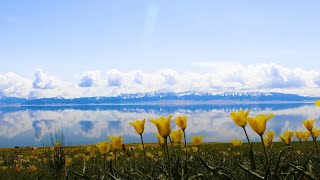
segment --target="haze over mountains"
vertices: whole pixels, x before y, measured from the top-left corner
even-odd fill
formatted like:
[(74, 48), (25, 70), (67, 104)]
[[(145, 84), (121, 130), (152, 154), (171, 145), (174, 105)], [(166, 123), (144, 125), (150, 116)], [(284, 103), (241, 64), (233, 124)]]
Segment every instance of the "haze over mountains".
[(160, 92), (128, 94), (123, 94), (118, 96), (108, 97), (85, 97), (68, 99), (59, 97), (51, 98), (32, 99), (11, 97), (0, 97), (0, 105), (57, 105), (98, 104), (119, 104), (152, 103), (165, 103), (176, 102), (174, 103), (185, 102), (191, 103), (195, 102), (200, 103), (202, 102), (205, 103), (217, 101), (226, 102), (231, 102), (235, 101), (244, 102), (268, 102), (273, 101), (277, 102), (284, 101), (290, 102), (299, 101), (312, 101), (320, 98), (318, 97), (302, 96), (293, 94), (289, 94), (270, 92), (236, 92), (214, 93), (205, 93), (193, 92), (188, 92), (177, 93), (169, 92)]

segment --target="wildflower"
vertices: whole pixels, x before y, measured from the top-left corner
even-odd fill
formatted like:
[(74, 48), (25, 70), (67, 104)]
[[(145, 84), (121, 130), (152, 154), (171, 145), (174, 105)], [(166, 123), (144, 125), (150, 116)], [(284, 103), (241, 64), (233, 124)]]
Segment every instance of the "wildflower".
[(246, 118), (249, 124), (254, 131), (261, 136), (263, 135), (266, 129), (266, 125), (267, 121), (273, 117), (274, 117), (274, 114), (264, 115), (266, 114), (260, 114), (253, 118), (254, 117), (248, 117)]
[(179, 116), (175, 118), (175, 121), (177, 125), (180, 129), (184, 131), (185, 130), (187, 126), (187, 122), (188, 118), (187, 116)]
[(158, 142), (161, 147), (164, 147), (166, 144), (166, 139), (165, 139), (158, 133), (154, 133), (154, 135), (158, 138)]
[(231, 111), (230, 116), (237, 125), (241, 127), (245, 127), (247, 123), (246, 117), (249, 115), (250, 111), (248, 110), (244, 111), (241, 109), (240, 108), (239, 112), (232, 112)]
[(170, 125), (172, 115), (167, 116), (169, 117), (161, 117), (157, 119), (155, 119), (149, 120), (153, 123), (154, 123), (157, 128), (159, 133), (162, 137), (166, 139), (170, 135), (171, 131), (171, 123)]
[(66, 167), (70, 167), (71, 166), (72, 158), (66, 156), (65, 159), (65, 165)]
[(240, 147), (242, 145), (242, 141), (240, 140), (231, 140), (232, 145), (235, 147)]
[(203, 140), (204, 136), (193, 136), (191, 137), (190, 137), (193, 142), (196, 146), (199, 146), (202, 142), (202, 138)]
[(283, 135), (281, 136), (280, 134), (279, 136), (282, 141), (285, 145), (290, 145), (292, 141), (293, 133), (292, 131), (285, 131)]
[(123, 137), (121, 136), (116, 137), (114, 136), (108, 136), (108, 137), (111, 141), (111, 146), (113, 151), (117, 149), (121, 148), (122, 144)]
[(103, 142), (98, 142), (96, 145), (98, 148), (100, 152), (100, 154), (102, 154), (103, 155), (108, 153), (110, 148), (110, 143), (105, 141)]
[(31, 175), (32, 174), (37, 170), (37, 167), (34, 165), (30, 165), (32, 166), (29, 166), (28, 171)]
[(307, 141), (310, 135), (310, 131), (306, 130), (307, 131), (303, 132), (303, 138), (306, 142)]
[(299, 140), (300, 142), (303, 137), (303, 132), (301, 131), (296, 131), (295, 134), (298, 140)]
[(163, 152), (162, 151), (158, 151), (158, 155), (160, 158), (163, 154)]
[(87, 152), (89, 152), (89, 156), (91, 157), (95, 157), (95, 155), (94, 148), (90, 146), (87, 146), (86, 149)]
[(173, 130), (170, 135), (172, 141), (179, 144), (182, 142), (183, 135), (184, 135), (182, 130)]
[(317, 129), (315, 128), (313, 129), (311, 134), (314, 139), (315, 137), (315, 139), (319, 137), (320, 133), (320, 129)]
[(154, 154), (153, 156), (149, 151), (148, 153), (147, 151), (146, 156), (152, 159), (154, 158)]
[(24, 167), (19, 163), (15, 165), (15, 171), (19, 173), (22, 169)]
[(55, 145), (57, 148), (61, 147), (61, 144), (58, 140), (55, 144)]
[(141, 135), (142, 135), (144, 131), (145, 119), (141, 120), (137, 120), (133, 122), (128, 123), (133, 126), (138, 134)]
[(303, 123), (307, 130), (308, 129), (310, 131), (312, 131), (315, 120), (316, 119), (312, 119), (310, 120), (304, 120)]
[(320, 100), (317, 100), (315, 103), (316, 106), (320, 106)]
[(272, 141), (267, 137), (264, 137), (266, 138), (263, 138), (263, 142), (266, 148)]
[(195, 153), (198, 152), (199, 148), (197, 147), (192, 147), (192, 151)]
[(143, 151), (144, 147), (143, 149), (143, 145), (139, 144), (141, 145), (138, 146), (139, 150)]
[(271, 142), (273, 142), (274, 136), (274, 131), (269, 131), (267, 132), (266, 133), (267, 139), (269, 140), (269, 144)]

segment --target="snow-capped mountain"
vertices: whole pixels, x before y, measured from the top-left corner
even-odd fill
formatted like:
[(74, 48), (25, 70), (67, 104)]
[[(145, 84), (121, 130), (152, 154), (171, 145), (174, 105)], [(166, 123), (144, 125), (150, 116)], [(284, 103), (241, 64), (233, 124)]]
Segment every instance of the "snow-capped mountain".
[(55, 98), (29, 99), (10, 97), (4, 97), (0, 98), (0, 104), (5, 105), (9, 104), (26, 105), (43, 105), (66, 104), (109, 104), (126, 103), (130, 103), (159, 102), (164, 101), (168, 102), (173, 101), (179, 102), (180, 101), (194, 101), (198, 102), (219, 101), (310, 101), (315, 100), (320, 98), (316, 97), (310, 97), (297, 95), (293, 94), (289, 94), (270, 92), (228, 92), (220, 93), (198, 92), (181, 92), (177, 93), (164, 91), (160, 92), (141, 93), (131, 94), (123, 94), (118, 96), (108, 97), (84, 97), (71, 99), (67, 99), (59, 97)]

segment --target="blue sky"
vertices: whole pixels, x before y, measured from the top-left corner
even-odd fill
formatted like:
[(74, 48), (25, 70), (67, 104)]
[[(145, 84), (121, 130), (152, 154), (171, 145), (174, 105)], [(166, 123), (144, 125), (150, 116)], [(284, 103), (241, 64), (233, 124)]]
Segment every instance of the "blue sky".
[(319, 1), (255, 1), (187, 1), (183, 0), (169, 1), (89, 1), (85, 0), (69, 1), (11, 1), (0, 1), (0, 74), (11, 72), (33, 79), (35, 72), (39, 69), (60, 79), (74, 81), (86, 71), (100, 71), (104, 72), (116, 69), (122, 72), (126, 72), (139, 70), (151, 73), (156, 70), (163, 69), (172, 69), (178, 72), (190, 71), (195, 72), (211, 72), (210, 68), (217, 63), (235, 63), (247, 66), (273, 63), (289, 69), (299, 67), (306, 71), (318, 71), (320, 67), (320, 20)]

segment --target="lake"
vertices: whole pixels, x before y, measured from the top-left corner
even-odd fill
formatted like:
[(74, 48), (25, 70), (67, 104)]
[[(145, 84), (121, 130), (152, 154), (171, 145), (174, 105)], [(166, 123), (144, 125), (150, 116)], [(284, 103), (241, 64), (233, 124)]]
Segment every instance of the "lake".
[[(42, 139), (48, 134), (62, 129), (67, 135), (67, 141), (69, 145), (94, 144), (98, 141), (106, 140), (107, 135), (120, 135), (124, 136), (124, 143), (130, 143), (139, 142), (139, 137), (135, 132), (134, 128), (128, 123), (134, 120), (146, 118), (147, 121), (145, 129), (144, 138), (146, 142), (156, 142), (157, 140), (152, 133), (157, 131), (153, 124), (149, 122), (150, 119), (161, 116), (173, 115), (173, 117), (180, 115), (187, 115), (189, 119), (186, 133), (188, 138), (193, 135), (205, 135), (204, 141), (227, 142), (233, 139), (241, 139), (246, 140), (242, 129), (234, 124), (229, 115), (231, 111), (236, 111), (242, 108), (251, 110), (251, 115), (256, 115), (260, 113), (274, 113), (276, 116), (268, 122), (267, 129), (275, 131), (277, 135), (284, 130), (305, 130), (301, 121), (305, 119), (316, 118), (318, 119), (320, 115), (320, 108), (310, 103), (275, 104), (215, 105), (185, 105), (177, 106), (155, 105), (101, 105), (79, 106), (41, 106), (7, 107), (0, 107), (0, 147), (29, 146), (40, 146), (43, 144)], [(250, 136), (253, 140), (258, 141), (259, 137), (247, 126)], [(172, 129), (178, 128), (172, 120)], [(316, 122), (316, 127), (320, 127), (320, 123)]]

